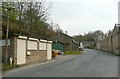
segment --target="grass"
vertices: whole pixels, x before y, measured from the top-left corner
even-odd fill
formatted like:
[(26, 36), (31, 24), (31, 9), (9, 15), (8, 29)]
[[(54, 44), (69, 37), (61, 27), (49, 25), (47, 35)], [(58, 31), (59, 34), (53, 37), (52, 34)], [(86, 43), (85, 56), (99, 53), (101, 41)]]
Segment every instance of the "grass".
[(63, 55), (74, 55), (81, 54), (83, 52), (81, 51), (67, 51), (63, 53), (65, 54)]
[(11, 69), (20, 67), (20, 65), (11, 65), (8, 63), (3, 63), (2, 66), (2, 71), (6, 71)]

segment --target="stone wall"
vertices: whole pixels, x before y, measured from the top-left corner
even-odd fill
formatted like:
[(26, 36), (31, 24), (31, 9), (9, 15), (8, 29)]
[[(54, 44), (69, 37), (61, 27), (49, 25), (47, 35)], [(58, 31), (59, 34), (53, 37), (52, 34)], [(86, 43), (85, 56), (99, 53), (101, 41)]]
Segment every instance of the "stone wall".
[(117, 34), (115, 35), (114, 35), (112, 39), (113, 41), (113, 52), (117, 54), (118, 54), (118, 48), (119, 50), (118, 46), (119, 46), (118, 40), (119, 42), (118, 37), (120, 35)]
[(47, 51), (35, 51), (29, 50), (26, 52), (30, 52), (30, 55), (27, 55), (26, 63), (41, 62), (43, 62), (47, 60)]
[(120, 26), (115, 26), (112, 32), (108, 34), (108, 36), (106, 38), (99, 42), (98, 43), (97, 45), (100, 45), (96, 47), (101, 47), (96, 49), (99, 49), (105, 51), (113, 52), (114, 53), (120, 55)]

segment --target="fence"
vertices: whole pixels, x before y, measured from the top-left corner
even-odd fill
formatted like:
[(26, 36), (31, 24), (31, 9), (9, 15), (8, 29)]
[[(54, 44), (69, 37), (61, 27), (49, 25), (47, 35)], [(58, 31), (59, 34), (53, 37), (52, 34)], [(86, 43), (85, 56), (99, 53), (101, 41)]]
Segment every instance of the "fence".
[[(28, 38), (24, 36), (14, 36), (14, 37), (10, 39), (10, 45), (8, 51), (8, 61), (11, 56), (13, 59), (13, 63), (16, 64), (24, 64), (34, 62), (43, 62), (47, 60), (50, 60), (52, 57), (52, 41), (43, 40), (39, 40), (34, 38)], [(3, 52), (2, 50), (3, 56), (3, 61), (5, 57), (5, 55), (4, 48), (6, 47), (3, 47)], [(11, 50), (12, 48), (12, 51), (9, 52), (9, 50)]]
[(108, 36), (101, 41), (97, 43), (97, 49), (101, 49), (100, 50), (112, 52), (116, 54), (120, 55), (120, 28), (119, 23), (117, 26), (116, 24), (112, 32), (109, 32)]

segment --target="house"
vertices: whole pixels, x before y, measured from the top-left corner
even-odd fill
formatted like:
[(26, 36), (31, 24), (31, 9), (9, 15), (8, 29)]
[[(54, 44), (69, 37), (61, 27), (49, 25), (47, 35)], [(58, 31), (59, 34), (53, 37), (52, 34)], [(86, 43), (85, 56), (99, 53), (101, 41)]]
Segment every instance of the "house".
[(64, 44), (64, 51), (74, 51), (79, 47), (79, 43), (77, 42), (70, 36), (61, 32), (57, 33), (53, 36), (50, 38), (50, 40), (55, 41), (57, 41), (63, 44)]
[(91, 41), (84, 41), (83, 44), (85, 48), (92, 48), (90, 47), (94, 46), (95, 42)]

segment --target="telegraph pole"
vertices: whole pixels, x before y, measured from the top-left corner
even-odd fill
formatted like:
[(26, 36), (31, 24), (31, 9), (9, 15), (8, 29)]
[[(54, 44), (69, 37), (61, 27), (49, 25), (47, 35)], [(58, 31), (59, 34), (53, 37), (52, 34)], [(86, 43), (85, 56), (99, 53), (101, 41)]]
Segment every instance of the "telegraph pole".
[(8, 8), (7, 10), (7, 14), (8, 12), (7, 17), (7, 24), (6, 37), (6, 45), (5, 58), (5, 62), (7, 62), (8, 58), (8, 38), (9, 26), (9, 17)]

